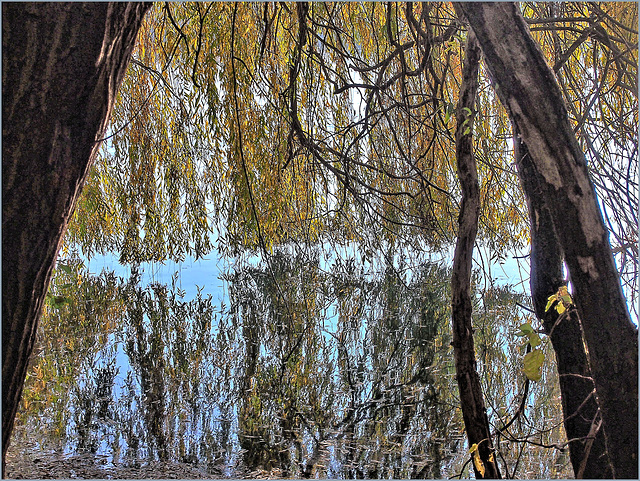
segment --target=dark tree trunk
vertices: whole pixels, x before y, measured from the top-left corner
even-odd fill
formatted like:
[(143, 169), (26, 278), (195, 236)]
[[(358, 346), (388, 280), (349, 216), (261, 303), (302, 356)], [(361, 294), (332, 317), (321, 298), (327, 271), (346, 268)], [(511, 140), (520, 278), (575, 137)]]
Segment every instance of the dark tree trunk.
[(458, 176), (461, 184), (462, 196), (459, 218), (459, 227), (453, 265), (451, 286), (452, 292), (452, 313), (453, 343), (457, 381), (459, 389), (462, 412), (468, 439), (469, 446), (477, 445), (484, 472), (483, 474), (474, 463), (476, 478), (501, 478), (500, 473), (496, 462), (482, 390), (476, 364), (472, 323), (471, 276), (473, 250), (477, 232), (480, 204), (479, 188), (475, 158), (473, 152), (473, 144), (472, 131), (475, 101), (477, 94), (480, 50), (471, 32), (468, 37), (459, 100), (457, 108), (456, 151)]
[(107, 3), (2, 3), (3, 154), (2, 165), (3, 198), (2, 225), (2, 438), (3, 464), (24, 382), (28, 360), (32, 350), (38, 320), (62, 237), (84, 182), (90, 164), (100, 146), (117, 90), (125, 72), (141, 21), (150, 4)]
[(552, 71), (546, 63), (543, 54), (531, 36), (526, 24), (514, 3), (461, 3), (456, 6), (463, 12), (483, 51), (487, 66), (495, 82), (498, 95), (510, 114), (530, 152), (533, 165), (540, 181), (540, 192), (545, 198), (558, 239), (563, 251), (574, 289), (573, 297), (581, 322), (603, 422), (604, 433), (615, 477), (638, 479), (638, 346), (637, 331), (630, 318), (594, 189), (589, 178), (585, 159), (570, 124), (562, 96)]
[(570, 442), (569, 446), (571, 462), (576, 476), (593, 479), (612, 478), (611, 466), (606, 448), (603, 430), (599, 429), (594, 440), (587, 440), (594, 422), (598, 422), (598, 407), (594, 394), (595, 387), (584, 346), (580, 322), (576, 310), (568, 310), (568, 315), (558, 322), (559, 316), (555, 308), (545, 312), (548, 297), (555, 293), (564, 282), (562, 273), (563, 253), (555, 232), (550, 212), (545, 202), (529, 152), (519, 135), (514, 134), (514, 151), (522, 187), (527, 199), (531, 228), (531, 263), (530, 286), (536, 315), (543, 321), (544, 328), (552, 343), (556, 356), (563, 410), (565, 431)]

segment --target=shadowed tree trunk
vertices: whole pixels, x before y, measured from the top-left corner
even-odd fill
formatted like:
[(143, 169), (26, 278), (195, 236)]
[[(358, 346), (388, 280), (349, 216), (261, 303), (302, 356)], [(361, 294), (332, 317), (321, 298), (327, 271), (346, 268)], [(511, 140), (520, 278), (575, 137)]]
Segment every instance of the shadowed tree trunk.
[(549, 210), (542, 195), (536, 173), (527, 148), (516, 133), (514, 139), (515, 157), (522, 187), (527, 199), (531, 228), (531, 265), (530, 286), (536, 315), (543, 321), (544, 329), (549, 336), (555, 352), (561, 393), (565, 429), (568, 439), (576, 439), (569, 444), (570, 456), (575, 475), (586, 478), (611, 478), (612, 473), (602, 428), (591, 442), (587, 438), (591, 431), (593, 422), (597, 422), (598, 407), (594, 393), (595, 388), (584, 346), (580, 323), (576, 309), (571, 309), (561, 321), (555, 308), (545, 312), (548, 297), (557, 292), (558, 288), (564, 284), (562, 269), (563, 258), (562, 249), (557, 238)]
[(99, 148), (119, 84), (123, 78), (142, 19), (151, 4), (106, 3), (2, 3), (3, 154), (2, 167), (3, 197), (2, 226), (2, 433), (3, 466), (35, 336), (37, 325), (60, 244), (92, 160)]
[(545, 62), (543, 54), (531, 36), (526, 24), (514, 3), (460, 3), (455, 7), (463, 12), (477, 38), (485, 57), (485, 61), (495, 83), (497, 93), (510, 114), (531, 154), (531, 159), (540, 181), (540, 193), (545, 199), (570, 275), (574, 290), (573, 297), (581, 321), (598, 402), (601, 412), (605, 437), (615, 477), (638, 479), (638, 347), (637, 330), (631, 321), (616, 269), (608, 238), (593, 186), (590, 181), (585, 159), (570, 124), (562, 96), (552, 71)]
[(468, 439), (469, 446), (477, 445), (481, 462), (474, 464), (476, 478), (501, 478), (496, 462), (489, 425), (476, 363), (472, 322), (471, 278), (473, 250), (477, 232), (480, 207), (480, 196), (476, 164), (473, 152), (472, 126), (473, 126), (475, 100), (477, 96), (480, 51), (472, 31), (468, 36), (457, 111), (456, 146), (457, 169), (462, 191), (462, 200), (458, 222), (459, 226), (453, 265), (451, 286), (452, 294), (452, 309), (453, 345), (457, 380), (463, 417)]

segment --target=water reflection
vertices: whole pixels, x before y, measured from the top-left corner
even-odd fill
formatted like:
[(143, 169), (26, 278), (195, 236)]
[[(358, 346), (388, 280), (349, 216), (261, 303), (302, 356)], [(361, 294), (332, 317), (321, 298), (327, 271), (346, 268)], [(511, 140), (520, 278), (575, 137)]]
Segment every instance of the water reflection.
[(150, 460), (187, 462), (207, 472), (234, 476), (262, 471), (278, 477), (318, 478), (439, 478), (454, 474), (465, 461), (461, 418), (457, 405), (448, 324), (448, 274), (443, 268), (426, 262), (407, 271), (401, 260), (389, 261), (376, 274), (351, 259), (338, 259), (329, 265), (320, 262), (319, 256), (304, 257), (278, 252), (266, 263), (243, 263), (222, 274), (228, 290), (228, 306), (200, 293), (188, 301), (174, 278), (171, 285), (142, 285), (136, 268), (127, 280), (108, 272), (93, 277), (76, 258), (63, 262), (67, 269), (57, 269), (53, 292), (70, 300), (62, 306), (47, 306), (13, 441), (18, 445), (36, 437), (43, 446), (57, 446), (69, 453), (88, 452), (107, 456), (110, 464), (134, 465)]

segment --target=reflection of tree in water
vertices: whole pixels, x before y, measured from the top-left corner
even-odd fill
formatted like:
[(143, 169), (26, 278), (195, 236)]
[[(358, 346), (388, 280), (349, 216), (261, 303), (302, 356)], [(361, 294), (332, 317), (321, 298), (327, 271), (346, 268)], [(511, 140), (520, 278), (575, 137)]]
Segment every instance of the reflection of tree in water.
[(77, 436), (77, 451), (96, 453), (100, 444), (101, 434), (104, 435), (104, 423), (108, 423), (113, 420), (111, 406), (113, 402), (113, 389), (117, 370), (115, 366), (115, 358), (111, 357), (105, 365), (95, 367), (92, 371), (94, 379), (86, 379), (83, 384), (82, 379), (73, 389), (75, 399), (74, 408), (72, 415)]
[[(356, 351), (349, 364), (357, 366), (357, 383), (350, 382), (349, 390), (359, 392), (358, 401), (349, 405), (355, 414), (350, 421), (351, 447), (347, 464), (353, 466), (349, 475), (357, 477), (389, 477), (400, 478), (426, 475), (429, 470), (439, 472), (440, 448), (445, 438), (445, 428), (453, 431), (459, 422), (451, 408), (439, 404), (438, 398), (441, 392), (450, 393), (448, 372), (441, 361), (446, 358), (449, 341), (447, 333), (448, 317), (448, 287), (446, 271), (429, 264), (422, 265), (409, 282), (397, 273), (405, 266), (400, 265), (397, 269), (387, 262), (383, 275), (358, 289), (369, 294), (364, 310), (367, 328), (361, 341), (352, 342), (355, 348), (342, 350), (345, 354)], [(440, 364), (436, 367), (433, 363), (437, 352)], [(370, 386), (369, 389), (358, 389), (360, 380), (366, 381), (359, 386)], [(438, 417), (446, 417), (446, 423), (437, 423)], [(447, 443), (456, 442), (446, 435)], [(359, 355), (357, 362), (352, 359)]]
[[(75, 257), (61, 261), (55, 273), (44, 310), (37, 337), (36, 348), (30, 362), (30, 374), (22, 397), (20, 413), (16, 420), (17, 431), (14, 435), (15, 440), (22, 438), (26, 441), (56, 447), (65, 442), (67, 435), (79, 438), (79, 449), (91, 451), (93, 446), (97, 446), (99, 438), (90, 429), (99, 425), (97, 414), (104, 412), (103, 403), (107, 401), (102, 399), (97, 411), (95, 404), (102, 391), (95, 392), (98, 384), (101, 390), (107, 389), (109, 382), (106, 372), (102, 374), (103, 378), (97, 382), (91, 377), (98, 358), (106, 356), (110, 349), (110, 341), (122, 311), (122, 305), (116, 300), (119, 283), (113, 272), (105, 272), (98, 276), (89, 275), (81, 261)], [(103, 367), (108, 370), (108, 361)]]
[[(210, 465), (216, 464), (225, 448), (220, 446), (219, 439), (229, 444), (230, 423), (211, 415), (215, 402), (226, 399), (212, 392), (213, 376), (220, 373), (211, 367), (213, 342), (211, 328), (214, 315), (211, 298), (199, 296), (188, 302), (183, 300), (184, 294), (175, 285), (140, 287), (140, 274), (135, 270), (127, 282), (109, 273), (93, 276), (78, 262), (69, 262), (74, 272), (58, 270), (52, 289), (65, 288), (63, 293), (70, 301), (62, 307), (46, 311), (42, 324), (42, 348), (32, 367), (38, 375), (28, 384), (15, 436), (26, 439), (37, 432), (52, 434), (54, 438), (41, 440), (56, 445), (60, 442), (72, 450), (84, 452), (108, 452), (117, 463), (124, 447), (124, 461), (135, 462), (139, 459), (170, 458), (185, 461), (199, 460)], [(127, 363), (133, 369), (127, 372)]]
[(232, 314), (241, 333), (244, 352), (239, 397), (239, 439), (244, 452), (243, 460), (250, 468), (279, 469), (283, 476), (338, 475), (348, 477), (432, 477), (441, 474), (442, 443), (459, 424), (449, 395), (449, 406), (439, 401), (450, 389), (448, 373), (433, 364), (437, 354), (446, 355), (449, 339), (443, 335), (448, 324), (448, 285), (446, 272), (434, 265), (424, 264), (408, 279), (389, 263), (381, 275), (367, 275), (351, 261), (336, 261), (329, 273), (321, 271), (318, 260), (306, 261), (279, 253), (272, 257), (267, 268), (244, 267), (229, 277)]
[(278, 467), (284, 476), (289, 475), (291, 460), (290, 447), (294, 446), (299, 456), (301, 442), (298, 434), (303, 414), (297, 410), (300, 376), (313, 367), (306, 362), (316, 360), (311, 354), (305, 359), (302, 355), (312, 346), (315, 315), (306, 304), (305, 288), (312, 282), (307, 273), (290, 265), (290, 260), (277, 255), (271, 262), (271, 273), (255, 267), (247, 267), (236, 272), (230, 278), (231, 315), (233, 326), (240, 329), (242, 338), (239, 347), (244, 349), (243, 361), (238, 367), (239, 384), (238, 435), (240, 446), (244, 450), (243, 461), (251, 470), (260, 467), (267, 470)]
[[(67, 449), (111, 455), (114, 463), (135, 464), (145, 460), (164, 459), (187, 462), (213, 472), (229, 465), (231, 475), (264, 470), (277, 477), (438, 478), (457, 473), (466, 458), (449, 335), (449, 275), (445, 269), (425, 261), (409, 267), (398, 253), (372, 267), (343, 257), (330, 262), (278, 251), (266, 265), (240, 261), (225, 276), (230, 307), (215, 308), (211, 296), (198, 295), (188, 302), (176, 284), (141, 287), (137, 271), (126, 281), (107, 273), (94, 277), (79, 269), (75, 283), (69, 283), (69, 275), (57, 275), (57, 284), (66, 286), (70, 304), (47, 313), (43, 320), (43, 348), (33, 362), (16, 433), (49, 432), (67, 443)], [(519, 365), (503, 367), (505, 354), (496, 339), (507, 337), (512, 314), (500, 305), (514, 305), (507, 290), (477, 313), (479, 362), (496, 397), (488, 405), (508, 414), (511, 401), (499, 393), (517, 390)], [(553, 421), (555, 415), (550, 402), (538, 402), (528, 415)], [(531, 392), (542, 400), (554, 395), (543, 384)], [(520, 359), (515, 345), (508, 359)]]
[[(71, 362), (86, 366), (83, 374), (72, 381), (70, 405), (74, 425), (68, 440), (79, 451), (98, 452), (106, 441), (115, 462), (148, 458), (175, 459), (212, 467), (226, 461), (236, 439), (243, 451), (242, 462), (248, 469), (275, 470), (283, 476), (327, 475), (352, 477), (438, 473), (431, 460), (438, 461), (445, 428), (454, 418), (451, 406), (438, 406), (438, 393), (449, 391), (447, 377), (438, 376), (433, 364), (437, 350), (446, 351), (449, 341), (440, 333), (447, 317), (446, 275), (433, 266), (425, 266), (405, 285), (390, 265), (380, 276), (368, 275), (351, 261), (336, 261), (329, 272), (323, 271), (317, 258), (311, 261), (280, 253), (271, 258), (268, 269), (247, 264), (227, 276), (231, 307), (218, 322), (210, 297), (184, 301), (182, 292), (175, 285), (140, 287), (140, 275), (135, 269), (127, 282), (113, 278), (84, 276), (84, 283), (92, 284), (90, 297), (96, 297), (108, 283), (112, 299), (97, 310), (97, 302), (73, 305), (73, 316), (94, 319), (86, 333), (86, 357)], [(118, 332), (104, 337), (100, 320), (115, 305), (120, 306)], [(132, 371), (120, 373), (115, 359), (126, 355)], [(57, 319), (56, 331), (73, 325), (63, 316)], [(433, 434), (430, 442), (421, 434), (425, 429)], [(58, 332), (55, 336), (64, 338), (70, 333)], [(103, 339), (93, 346), (91, 339)]]
[(175, 285), (175, 279), (172, 287), (156, 284), (144, 289), (138, 288), (139, 278), (135, 271), (126, 288), (127, 308), (127, 318), (124, 348), (137, 377), (128, 391), (131, 399), (129, 412), (125, 413), (131, 425), (135, 425), (135, 419), (141, 417), (144, 425), (129, 434), (135, 444), (141, 443), (150, 456), (156, 455), (161, 460), (176, 458), (181, 461), (195, 463), (202, 461), (211, 466), (219, 460), (221, 448), (215, 436), (219, 433), (224, 434), (224, 429), (220, 430), (219, 422), (211, 415), (218, 396), (208, 395), (207, 391), (214, 383), (212, 376), (218, 373), (213, 365), (211, 321), (214, 316), (211, 297), (203, 298), (199, 293), (194, 300), (187, 302), (182, 300), (184, 294)]
[[(167, 441), (165, 437), (165, 426), (166, 420), (165, 405), (166, 401), (165, 374), (165, 334), (168, 329), (167, 316), (168, 310), (162, 308), (162, 289), (156, 286), (152, 286), (156, 299), (152, 299), (149, 292), (134, 288), (129, 290), (129, 295), (127, 301), (128, 309), (129, 337), (125, 345), (125, 352), (129, 357), (132, 367), (140, 378), (142, 410), (147, 432), (150, 436), (148, 440), (149, 447), (154, 447), (160, 460), (165, 460), (167, 456)], [(160, 304), (160, 309), (153, 309), (152, 305), (154, 300)]]

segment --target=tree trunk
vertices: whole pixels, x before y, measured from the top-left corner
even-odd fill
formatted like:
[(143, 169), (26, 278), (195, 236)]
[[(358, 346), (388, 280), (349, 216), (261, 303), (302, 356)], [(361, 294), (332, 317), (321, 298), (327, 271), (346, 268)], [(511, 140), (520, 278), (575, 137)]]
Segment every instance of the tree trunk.
[(543, 54), (531, 36), (526, 24), (514, 3), (461, 3), (456, 6), (464, 13), (482, 48), (487, 66), (496, 85), (496, 91), (510, 114), (531, 154), (532, 162), (540, 180), (540, 190), (546, 201), (569, 271), (574, 290), (573, 297), (580, 317), (603, 423), (605, 437), (615, 477), (638, 479), (638, 347), (637, 330), (631, 321), (616, 269), (608, 238), (593, 186), (589, 178), (585, 159), (570, 124), (562, 96), (552, 71), (545, 62)]
[(457, 169), (462, 191), (462, 199), (459, 217), (459, 227), (453, 265), (451, 286), (452, 292), (452, 311), (453, 343), (457, 381), (459, 389), (462, 412), (468, 439), (469, 446), (477, 445), (481, 463), (473, 462), (476, 478), (501, 478), (494, 452), (489, 425), (476, 364), (472, 323), (472, 303), (470, 286), (473, 250), (477, 232), (480, 204), (479, 186), (473, 148), (472, 128), (474, 115), (474, 106), (477, 93), (480, 50), (471, 32), (467, 42), (457, 113), (456, 144)]
[(3, 466), (35, 336), (37, 325), (62, 237), (86, 177), (89, 166), (100, 146), (117, 90), (125, 72), (142, 18), (152, 4), (106, 3), (2, 3), (3, 152), (2, 271), (3, 284), (2, 293), (2, 436)]
[(606, 449), (603, 429), (599, 430), (592, 441), (587, 440), (594, 420), (599, 417), (597, 403), (593, 393), (595, 388), (584, 345), (581, 326), (576, 310), (571, 309), (566, 317), (558, 323), (559, 315), (553, 308), (545, 312), (548, 297), (557, 292), (558, 288), (564, 284), (562, 269), (563, 256), (562, 249), (557, 238), (549, 210), (542, 194), (536, 172), (525, 144), (521, 140), (514, 126), (514, 151), (522, 188), (527, 199), (531, 228), (531, 263), (530, 286), (535, 311), (552, 343), (556, 357), (562, 401), (565, 429), (568, 439), (575, 440), (569, 443), (570, 457), (575, 475), (583, 474), (579, 477), (595, 479), (612, 477), (610, 461)]

